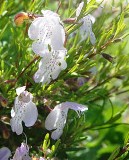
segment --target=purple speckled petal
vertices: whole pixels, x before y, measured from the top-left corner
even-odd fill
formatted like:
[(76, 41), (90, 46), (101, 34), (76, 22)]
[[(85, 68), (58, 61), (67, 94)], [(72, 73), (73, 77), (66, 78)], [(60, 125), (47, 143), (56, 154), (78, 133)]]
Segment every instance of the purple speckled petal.
[(29, 147), (26, 145), (28, 144), (22, 143), (21, 146), (16, 149), (14, 156), (12, 160), (31, 160), (30, 156), (29, 155)]

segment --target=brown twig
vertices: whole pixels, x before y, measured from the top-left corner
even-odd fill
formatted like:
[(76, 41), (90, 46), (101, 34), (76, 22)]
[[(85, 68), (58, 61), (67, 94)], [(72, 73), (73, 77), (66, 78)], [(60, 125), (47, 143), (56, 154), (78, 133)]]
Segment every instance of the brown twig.
[(56, 13), (58, 13), (61, 6), (61, 1), (59, 1), (57, 11), (56, 9)]
[(63, 19), (63, 23), (68, 24), (79, 24), (76, 22), (76, 18), (68, 18), (64, 20)]
[(19, 79), (24, 73), (34, 62), (40, 58), (39, 56), (35, 56), (37, 57), (33, 57), (35, 58), (31, 61), (30, 62), (24, 69), (18, 76), (15, 80), (13, 84), (14, 85), (10, 85), (12, 86), (7, 90), (9, 90), (14, 87)]
[(39, 59), (39, 56), (36, 56), (26, 67), (18, 76), (16, 79), (15, 84), (18, 80), (24, 73), (35, 61)]

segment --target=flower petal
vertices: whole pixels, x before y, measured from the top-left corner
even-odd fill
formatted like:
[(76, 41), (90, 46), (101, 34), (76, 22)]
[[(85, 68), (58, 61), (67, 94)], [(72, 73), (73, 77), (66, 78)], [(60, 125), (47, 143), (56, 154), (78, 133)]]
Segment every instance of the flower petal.
[(33, 42), (32, 47), (33, 52), (41, 56), (41, 57), (45, 56), (43, 55), (49, 52), (48, 48), (48, 44), (43, 43), (42, 40), (38, 40), (38, 41)]
[(35, 83), (37, 83), (41, 82), (43, 76), (42, 71), (41, 69), (38, 69), (36, 73), (35, 73), (33, 78), (34, 78)]
[(94, 24), (96, 20), (95, 17), (90, 14), (88, 14), (89, 17), (92, 23), (93, 24)]
[(56, 130), (52, 132), (51, 138), (55, 140), (58, 139), (59, 139), (63, 132), (64, 127), (66, 122), (68, 110), (71, 109), (76, 111), (80, 111), (83, 112), (88, 109), (86, 106), (76, 103), (72, 102), (66, 102), (62, 103), (56, 106), (55, 107), (48, 115), (45, 121), (45, 128), (48, 130), (54, 130), (54, 129)]
[(44, 41), (46, 38), (46, 40), (50, 38), (51, 38), (52, 34), (53, 25), (54, 25), (52, 20), (51, 19), (47, 17), (48, 18), (44, 17), (38, 17), (40, 18), (36, 18), (32, 23), (29, 28), (28, 32), (29, 38), (33, 40), (37, 40), (39, 39)]
[(65, 50), (64, 46), (65, 38), (65, 32), (63, 26), (60, 24), (56, 25), (55, 25), (53, 29), (52, 34), (51, 43), (53, 50)]
[(57, 125), (56, 127), (57, 124), (56, 124), (59, 119), (60, 119), (61, 115), (61, 110), (55, 107), (48, 115), (45, 121), (45, 127), (47, 130), (51, 130), (56, 129)]
[(12, 117), (10, 121), (10, 124), (13, 132), (17, 132), (15, 133), (19, 135), (23, 132), (22, 121), (24, 121), (26, 126), (28, 127), (33, 125), (37, 119), (38, 114), (37, 109), (35, 105), (32, 101), (33, 97), (31, 93), (27, 91), (23, 91), (20, 95), (15, 98), (15, 101), (14, 106), (11, 111), (11, 117)]
[(27, 103), (31, 101), (32, 101), (33, 97), (31, 93), (27, 91), (23, 91), (18, 98), (19, 100), (20, 101), (26, 104)]
[(31, 24), (28, 30), (28, 35), (30, 39), (35, 40), (39, 39), (41, 37), (45, 34), (45, 29), (44, 28), (47, 20), (43, 17), (39, 17), (35, 19)]
[(60, 138), (63, 133), (63, 129), (58, 129), (60, 128), (56, 129), (56, 130), (52, 132), (51, 137), (53, 140), (56, 140)]
[(84, 23), (82, 25), (80, 28), (82, 31), (87, 33), (88, 34), (91, 30), (92, 32), (92, 23), (89, 16), (88, 15), (84, 17), (79, 21)]
[(63, 102), (65, 103), (61, 103), (61, 108), (63, 109), (67, 108), (77, 111), (85, 112), (84, 111), (88, 110), (88, 107), (84, 105), (73, 102)]
[(60, 104), (56, 106), (55, 107), (48, 115), (45, 121), (45, 128), (48, 130), (52, 130), (58, 128), (59, 128), (63, 129), (66, 122), (67, 114), (68, 110), (67, 107), (64, 111), (63, 109), (62, 111), (61, 104)]
[(53, 51), (46, 55), (45, 53), (44, 57), (41, 60), (39, 64), (39, 68), (35, 74), (34, 77), (34, 79), (36, 83), (41, 82), (43, 83), (41, 84), (48, 83), (52, 80), (50, 79), (56, 79), (61, 71), (62, 70), (66, 68), (67, 67), (66, 63), (64, 59), (65, 58), (66, 50), (57, 50), (59, 51), (55, 50), (57, 51)]
[(29, 148), (27, 144), (23, 143), (22, 143), (20, 147), (17, 148), (14, 155), (12, 160), (31, 160), (31, 157), (29, 155)]
[(21, 155), (26, 155), (24, 154), (28, 153), (29, 149), (28, 145), (25, 143), (21, 143), (21, 145), (18, 149), (18, 151), (19, 151)]
[(16, 89), (16, 92), (18, 96), (24, 91), (25, 91), (26, 87), (27, 86), (22, 86), (24, 87), (20, 87)]
[(14, 117), (15, 116), (15, 112), (13, 108), (11, 110), (11, 117)]
[(55, 108), (50, 112), (45, 121), (45, 127), (47, 130), (51, 130), (56, 129), (56, 130), (52, 132), (51, 138), (55, 140), (58, 139), (59, 139), (63, 132), (63, 129), (65, 125), (67, 117), (68, 109), (69, 108), (64, 108), (66, 109), (62, 110), (61, 105), (60, 103), (59, 105), (55, 106)]
[(42, 157), (40, 157), (39, 160), (46, 160)]
[(48, 17), (51, 16), (55, 17), (59, 17), (60, 16), (56, 13), (50, 10), (41, 10), (41, 12), (45, 17), (48, 16)]
[(60, 66), (62, 70), (65, 70), (67, 68), (67, 64), (65, 60), (61, 63), (61, 66)]
[(6, 147), (2, 147), (0, 150), (0, 160), (8, 160), (11, 155), (11, 151)]
[[(10, 124), (13, 132), (16, 132), (17, 135), (19, 135), (22, 134), (23, 131), (23, 127), (22, 127), (22, 121), (19, 119), (17, 120), (15, 117), (10, 120)], [(19, 121), (18, 121), (19, 120)]]
[(16, 132), (19, 136), (23, 131), (22, 122), (25, 110), (26, 105), (27, 104), (21, 101), (19, 101), (19, 96), (17, 96), (15, 100), (14, 106), (12, 110), (12, 113), (14, 114), (11, 114), (12, 118), (10, 121), (10, 124), (13, 132)]
[(60, 58), (60, 66), (61, 70), (63, 70), (67, 68), (67, 64), (65, 60), (65, 55), (66, 57), (67, 50), (60, 50), (58, 51), (58, 55)]
[(92, 32), (90, 32), (89, 37), (90, 35), (90, 40), (93, 46), (96, 42), (95, 34)]
[(78, 17), (79, 16), (84, 5), (84, 2), (81, 2), (76, 10), (76, 17)]
[(82, 25), (80, 28), (81, 38), (82, 36), (83, 40), (87, 38), (89, 35), (90, 39), (90, 40), (93, 46), (95, 44), (96, 40), (95, 36), (92, 30), (92, 23), (93, 17), (90, 15), (88, 15), (84, 17), (79, 21), (84, 23)]
[(58, 76), (61, 71), (61, 68), (58, 68), (54, 71), (53, 71), (51, 75), (53, 80), (55, 80)]
[(27, 154), (23, 156), (23, 160), (32, 160), (32, 158)]
[(25, 109), (25, 114), (24, 115), (23, 122), (24, 122), (26, 127), (28, 127), (33, 126), (37, 119), (38, 115), (38, 113), (36, 105), (32, 102), (30, 101), (27, 105)]

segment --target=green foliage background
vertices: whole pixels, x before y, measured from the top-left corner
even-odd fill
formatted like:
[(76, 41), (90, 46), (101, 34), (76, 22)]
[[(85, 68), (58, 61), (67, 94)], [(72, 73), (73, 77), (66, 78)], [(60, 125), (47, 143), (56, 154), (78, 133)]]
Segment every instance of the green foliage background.
[[(128, 137), (125, 139), (129, 129), (129, 117), (128, 119), (129, 109), (128, 105), (129, 97), (129, 43), (128, 39), (129, 29), (129, 6), (126, 0), (112, 0), (105, 3), (104, 8), (93, 25), (93, 29), (97, 40), (95, 46), (91, 46), (89, 39), (81, 42), (80, 37), (78, 32), (74, 31), (79, 29), (79, 25), (64, 24), (68, 38), (66, 45), (68, 52), (67, 62), (68, 66), (66, 70), (62, 71), (58, 78), (49, 84), (44, 86), (34, 83), (33, 76), (37, 69), (39, 60), (32, 51), (31, 48), (32, 41), (28, 38), (27, 29), (31, 22), (26, 22), (20, 27), (15, 26), (14, 21), (14, 17), (17, 13), (22, 11), (32, 13), (40, 14), (42, 9), (49, 9), (55, 11), (57, 10), (59, 2), (58, 1), (42, 0), (32, 0), (28, 1), (24, 0), (0, 0), (0, 84), (0, 99), (1, 103), (0, 110), (0, 147), (5, 146), (9, 147), (13, 152), (16, 148), (25, 139), (24, 135), (18, 136), (14, 133), (12, 133), (9, 123), (10, 115), (10, 111), (14, 103), (14, 100), (16, 96), (15, 89), (26, 84), (27, 90), (33, 93), (38, 108), (39, 114), (38, 120), (35, 125), (29, 129), (25, 127), (24, 130), (27, 136), (31, 154), (37, 154), (41, 155), (46, 154), (45, 147), (50, 149), (50, 147), (56, 143), (50, 139), (50, 144), (46, 147), (47, 142), (49, 139), (44, 140), (47, 131), (44, 127), (44, 121), (49, 112), (48, 111), (48, 107), (52, 108), (58, 103), (68, 101), (72, 101), (87, 105), (89, 109), (85, 114), (78, 118), (77, 114), (72, 111), (69, 111), (66, 127), (60, 141), (55, 148), (53, 154), (47, 156), (51, 157), (58, 157), (59, 159), (80, 160), (84, 159), (89, 160), (108, 160), (119, 159), (129, 159), (128, 148)], [(64, 20), (75, 16), (75, 11), (80, 1), (74, 0), (64, 1), (62, 0), (59, 12), (61, 19)], [(85, 0), (85, 7), (80, 16), (90, 13), (96, 16), (98, 12), (97, 8), (101, 9), (100, 4), (93, 0), (92, 0), (87, 5)], [(87, 81), (82, 87), (78, 87), (77, 82), (77, 77), (85, 77)], [(7, 106), (2, 105), (3, 100), (7, 102)], [(44, 151), (39, 149), (42, 145), (43, 144)], [(47, 103), (44, 103), (44, 99), (47, 99)]]

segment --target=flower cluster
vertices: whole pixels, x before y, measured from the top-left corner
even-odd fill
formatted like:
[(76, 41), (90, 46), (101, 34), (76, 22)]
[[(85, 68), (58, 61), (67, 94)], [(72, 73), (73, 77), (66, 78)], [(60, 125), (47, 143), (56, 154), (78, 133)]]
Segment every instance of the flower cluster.
[[(62, 70), (66, 69), (67, 65), (65, 60), (67, 52), (67, 50), (64, 46), (65, 40), (65, 32), (64, 27), (62, 23), (58, 14), (48, 10), (42, 10), (42, 16), (36, 17), (32, 22), (28, 30), (28, 34), (30, 39), (34, 41), (32, 44), (32, 48), (33, 52), (41, 57), (41, 59), (39, 63), (39, 67), (37, 71), (34, 76), (34, 81), (37, 83), (47, 84), (51, 82), (52, 79), (56, 79)], [(18, 135), (22, 134), (23, 130), (22, 121), (24, 122), (26, 127), (29, 127), (34, 125), (36, 121), (38, 116), (38, 112), (36, 106), (34, 102), (32, 102), (33, 98), (32, 94), (24, 89), (27, 87), (24, 86), (16, 89), (17, 96), (15, 99), (14, 106), (11, 111), (11, 118), (10, 123), (13, 133), (14, 131)], [(74, 102), (63, 102), (63, 103), (56, 105), (54, 109), (49, 113), (45, 121), (45, 128), (50, 131), (52, 131), (51, 138), (55, 140), (59, 139), (61, 136), (66, 123), (68, 111), (71, 109), (77, 112), (80, 117), (80, 114), (88, 109), (87, 106), (82, 105)], [(90, 15), (85, 16), (78, 21), (80, 15), (84, 5), (84, 2), (81, 2), (76, 11), (76, 15), (75, 20), (82, 24), (80, 28), (80, 32), (83, 39), (89, 37), (92, 44), (95, 44), (96, 39), (94, 34), (92, 30), (92, 23)], [(31, 160), (29, 153), (29, 148), (26, 144), (22, 143), (21, 146), (17, 148), (12, 160)], [(10, 152), (6, 148), (2, 148), (4, 149), (0, 151), (1, 160), (7, 160), (10, 156)], [(18, 15), (21, 17), (15, 17), (15, 21), (19, 24), (27, 17), (28, 20), (29, 16), (22, 13), (22, 14)], [(80, 80), (78, 77), (78, 85), (81, 86), (86, 82), (85, 78), (81, 77)], [(42, 156), (39, 160), (43, 160)]]
[(32, 23), (29, 28), (28, 33), (30, 39), (34, 40), (33, 44), (32, 45), (32, 49), (34, 52), (42, 57), (40, 62), (38, 71), (35, 73), (34, 78), (35, 82), (37, 83), (42, 82), (42, 84), (49, 83), (50, 83), (51, 79), (56, 79), (61, 71), (62, 70), (64, 70), (67, 66), (66, 61), (65, 63), (65, 58), (67, 51), (65, 47), (64, 48), (65, 37), (65, 33), (64, 28), (60, 19), (59, 15), (51, 11), (47, 10), (42, 10), (43, 17), (39, 17), (35, 19)]
[[(35, 18), (35, 19), (30, 26), (28, 30), (28, 35), (31, 40), (34, 40), (32, 47), (33, 52), (41, 57), (41, 60), (39, 64), (39, 68), (35, 74), (34, 77), (34, 81), (37, 83), (42, 82), (43, 86), (45, 83), (49, 84), (52, 79), (56, 79), (61, 71), (67, 68), (67, 64), (65, 60), (65, 59), (67, 52), (66, 48), (64, 47), (65, 37), (65, 31), (62, 23), (58, 14), (53, 12), (49, 10), (43, 10), (41, 11), (43, 15), (43, 16)], [(84, 40), (88, 37), (90, 37), (90, 42), (94, 45), (96, 40), (95, 36), (92, 30), (92, 20), (94, 21), (92, 16), (90, 15), (86, 15), (88, 16), (85, 16), (79, 20), (79, 23), (82, 23), (80, 30), (82, 40)], [(84, 1), (80, 3), (76, 11), (76, 18), (78, 18), (84, 5)]]

